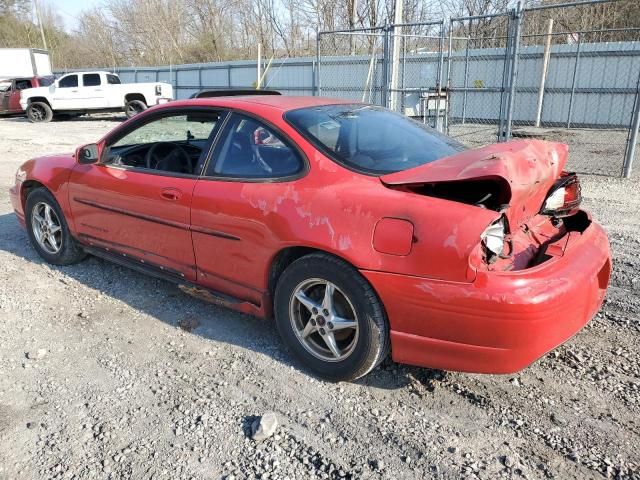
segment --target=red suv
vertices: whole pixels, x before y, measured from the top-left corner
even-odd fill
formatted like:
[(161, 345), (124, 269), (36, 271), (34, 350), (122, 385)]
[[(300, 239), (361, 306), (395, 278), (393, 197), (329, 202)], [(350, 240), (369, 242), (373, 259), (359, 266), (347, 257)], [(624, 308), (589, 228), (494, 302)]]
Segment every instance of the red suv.
[(20, 78), (0, 80), (0, 114), (16, 114), (25, 113), (20, 104), (20, 92), (25, 89), (49, 86), (54, 82), (55, 76), (45, 76), (43, 77)]

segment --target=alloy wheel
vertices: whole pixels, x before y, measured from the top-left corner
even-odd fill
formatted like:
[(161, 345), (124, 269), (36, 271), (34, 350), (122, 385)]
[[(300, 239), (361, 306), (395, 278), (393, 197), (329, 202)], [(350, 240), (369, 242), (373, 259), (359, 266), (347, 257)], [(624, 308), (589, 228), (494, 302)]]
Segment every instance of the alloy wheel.
[(34, 105), (30, 107), (29, 115), (32, 120), (36, 122), (42, 121), (45, 117), (46, 115), (44, 108), (39, 105)]
[(313, 278), (300, 283), (294, 290), (290, 300), (290, 320), (297, 338), (306, 350), (319, 359), (330, 362), (337, 362), (346, 359), (353, 351), (357, 343), (359, 331), (359, 324), (356, 312), (350, 299), (333, 283), (319, 278)]
[(62, 246), (62, 230), (61, 223), (54, 209), (48, 204), (44, 202), (39, 202), (33, 207), (31, 217), (31, 225), (34, 236), (41, 248), (50, 254), (57, 254), (60, 250)]

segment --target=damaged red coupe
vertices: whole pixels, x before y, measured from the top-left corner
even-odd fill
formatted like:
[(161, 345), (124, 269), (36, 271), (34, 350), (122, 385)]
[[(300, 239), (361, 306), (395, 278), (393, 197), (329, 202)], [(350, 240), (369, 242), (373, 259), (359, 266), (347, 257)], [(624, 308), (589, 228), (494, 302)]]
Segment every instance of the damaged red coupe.
[(79, 148), (75, 154), (46, 156), (22, 164), (10, 193), (13, 206), (39, 255), (52, 264), (72, 264), (91, 254), (180, 284), (185, 290), (237, 310), (262, 317), (274, 317), (284, 342), (313, 372), (332, 380), (354, 379), (368, 373), (390, 353), (395, 361), (440, 369), (488, 373), (510, 373), (522, 369), (578, 332), (600, 308), (612, 267), (605, 231), (580, 206), (580, 186), (577, 176), (564, 170), (568, 153), (566, 145), (536, 141), (514, 141), (471, 150), (425, 126), (380, 107), (321, 98), (264, 95), (186, 100), (152, 108), (117, 127), (96, 143)]

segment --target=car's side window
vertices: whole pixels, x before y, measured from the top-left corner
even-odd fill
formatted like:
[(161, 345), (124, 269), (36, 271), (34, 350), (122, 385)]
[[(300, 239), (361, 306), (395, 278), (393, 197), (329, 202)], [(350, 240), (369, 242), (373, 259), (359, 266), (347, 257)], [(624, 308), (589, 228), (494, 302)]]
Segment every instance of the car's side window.
[(99, 86), (101, 83), (100, 75), (98, 74), (83, 74), (83, 86), (88, 87), (95, 86)]
[(32, 88), (32, 85), (30, 80), (19, 80), (18, 82), (17, 80), (15, 86), (16, 90), (22, 90)]
[(103, 163), (116, 166), (147, 169), (167, 173), (173, 173), (185, 175), (196, 175), (200, 174), (212, 140), (223, 114), (219, 112), (183, 112), (166, 115), (147, 122), (120, 137), (115, 138), (107, 143), (108, 152)]
[(78, 87), (78, 75), (69, 75), (62, 78), (59, 83), (59, 87), (62, 88), (67, 88)]
[(278, 133), (268, 126), (253, 118), (240, 114), (234, 113), (228, 121), (206, 173), (207, 176), (242, 178), (277, 178), (286, 177), (297, 174), (303, 170), (304, 164), (298, 152)]

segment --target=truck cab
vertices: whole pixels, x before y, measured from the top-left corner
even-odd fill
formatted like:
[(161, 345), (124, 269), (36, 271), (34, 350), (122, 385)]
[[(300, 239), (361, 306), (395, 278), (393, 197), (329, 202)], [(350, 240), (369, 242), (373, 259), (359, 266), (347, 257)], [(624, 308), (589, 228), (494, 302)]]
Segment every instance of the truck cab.
[(29, 78), (17, 78), (0, 80), (0, 114), (22, 114), (24, 111), (20, 104), (20, 96), (22, 91), (28, 89), (49, 86), (54, 82), (54, 76), (37, 76)]
[(32, 122), (46, 122), (51, 120), (54, 115), (80, 115), (94, 113), (117, 112), (125, 111), (127, 117), (131, 117), (151, 106), (171, 100), (173, 96), (172, 85), (159, 82), (122, 84), (117, 74), (101, 71), (91, 72), (74, 72), (63, 75), (48, 87), (35, 89), (21, 95), (20, 104), (26, 111), (28, 119)]

